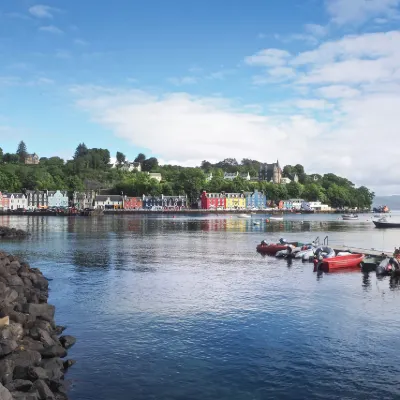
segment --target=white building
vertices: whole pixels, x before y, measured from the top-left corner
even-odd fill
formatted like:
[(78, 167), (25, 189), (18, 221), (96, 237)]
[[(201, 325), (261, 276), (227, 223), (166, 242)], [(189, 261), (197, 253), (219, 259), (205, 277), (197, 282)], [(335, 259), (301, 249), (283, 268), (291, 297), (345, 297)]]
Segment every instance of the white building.
[(139, 162), (134, 162), (126, 161), (120, 168), (121, 170), (130, 172), (135, 171), (141, 172), (141, 163)]
[(291, 208), (296, 210), (300, 210), (302, 208), (302, 204), (305, 202), (304, 199), (289, 199), (289, 201), (291, 204)]
[(150, 177), (151, 178), (157, 180), (159, 182), (161, 182), (162, 179), (162, 175), (159, 173), (148, 173)]
[(229, 173), (225, 172), (224, 175), (224, 179), (227, 180), (233, 180), (239, 176), (239, 173), (237, 172), (233, 173)]
[(122, 209), (123, 207), (123, 197), (119, 195), (99, 195), (95, 197), (94, 206), (97, 209)]
[(12, 210), (23, 209), (27, 209), (28, 205), (27, 197), (24, 194), (20, 193), (13, 193), (9, 194), (9, 209)]
[(331, 209), (331, 207), (325, 204), (323, 204), (319, 201), (314, 201), (316, 202), (308, 202), (309, 207), (313, 210), (318, 211), (330, 211)]
[(240, 177), (245, 180), (250, 181), (251, 179), (249, 172), (248, 173), (244, 173), (240, 174)]
[(287, 184), (291, 183), (291, 180), (289, 178), (285, 177), (281, 178), (281, 184)]

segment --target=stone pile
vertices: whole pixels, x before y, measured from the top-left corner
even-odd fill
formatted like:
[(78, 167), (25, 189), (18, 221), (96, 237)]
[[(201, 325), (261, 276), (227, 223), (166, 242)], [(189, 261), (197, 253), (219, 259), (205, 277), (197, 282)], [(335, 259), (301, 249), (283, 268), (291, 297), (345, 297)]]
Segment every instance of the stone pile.
[(65, 328), (61, 326), (57, 326), (54, 321), (55, 307), (47, 303), (48, 295), (48, 281), (37, 268), (32, 268), (26, 263), (21, 261), (16, 257), (0, 252), (0, 400), (56, 400), (67, 399), (64, 377), (65, 372), (75, 361), (65, 359), (68, 350), (75, 342), (75, 338), (71, 336), (60, 336)]
[(0, 239), (13, 239), (24, 238), (29, 235), (29, 233), (23, 230), (14, 228), (10, 228), (5, 226), (0, 226)]

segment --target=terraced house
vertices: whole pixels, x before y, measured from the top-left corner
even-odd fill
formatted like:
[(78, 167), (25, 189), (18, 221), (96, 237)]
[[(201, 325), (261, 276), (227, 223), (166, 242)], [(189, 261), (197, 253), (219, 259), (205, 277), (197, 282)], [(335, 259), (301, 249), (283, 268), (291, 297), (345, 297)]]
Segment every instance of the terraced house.
[(226, 193), (226, 209), (245, 209), (246, 207), (246, 201), (245, 197), (243, 193)]
[(33, 191), (29, 190), (25, 192), (27, 199), (27, 208), (31, 210), (42, 208), (47, 208), (48, 206), (48, 191), (37, 191), (39, 190)]
[(49, 191), (48, 194), (48, 207), (67, 207), (69, 206), (69, 202), (68, 193), (65, 191), (56, 190), (58, 191)]

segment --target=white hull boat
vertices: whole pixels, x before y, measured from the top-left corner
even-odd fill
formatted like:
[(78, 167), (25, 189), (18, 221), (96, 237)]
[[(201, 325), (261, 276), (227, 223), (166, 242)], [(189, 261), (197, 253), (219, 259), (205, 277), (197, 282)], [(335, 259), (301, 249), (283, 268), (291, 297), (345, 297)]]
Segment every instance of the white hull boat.
[(246, 218), (251, 218), (251, 215), (247, 214), (241, 214), (237, 215), (237, 218), (245, 219)]

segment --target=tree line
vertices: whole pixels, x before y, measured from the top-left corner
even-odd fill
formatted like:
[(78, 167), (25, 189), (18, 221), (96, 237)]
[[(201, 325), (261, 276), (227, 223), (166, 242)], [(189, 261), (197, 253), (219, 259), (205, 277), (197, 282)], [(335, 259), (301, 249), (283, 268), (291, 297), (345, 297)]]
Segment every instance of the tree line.
[[(140, 152), (134, 161), (141, 163), (142, 172), (135, 171), (129, 172), (122, 168), (127, 158), (122, 152), (117, 152), (115, 168), (110, 163), (111, 155), (107, 149), (95, 148), (89, 149), (83, 142), (77, 146), (73, 159), (65, 161), (59, 157), (41, 158), (39, 165), (25, 165), (25, 159), (28, 153), (25, 143), (21, 142), (15, 154), (5, 153), (0, 148), (0, 191), (19, 192), (26, 190), (53, 190), (82, 191), (86, 189), (108, 189), (115, 194), (124, 194), (132, 196), (153, 195), (188, 195), (190, 201), (195, 204), (202, 190), (210, 192), (222, 192), (263, 191), (268, 199), (276, 202), (293, 198), (302, 198), (308, 201), (320, 201), (338, 208), (347, 207), (370, 208), (375, 194), (365, 186), (357, 187), (349, 180), (331, 173), (323, 175), (307, 174), (302, 165), (286, 165), (283, 169), (283, 176), (293, 180), (288, 185), (279, 185), (264, 181), (253, 180), (248, 181), (238, 177), (230, 181), (224, 179), (224, 172), (248, 173), (253, 177), (257, 177), (261, 162), (245, 158), (239, 162), (235, 158), (226, 159), (214, 164), (204, 160), (199, 167), (184, 167), (176, 165), (159, 165), (157, 158), (153, 157), (148, 158)], [(151, 178), (147, 172), (159, 172), (162, 176), (161, 182)], [(296, 175), (299, 182), (293, 181)]]

